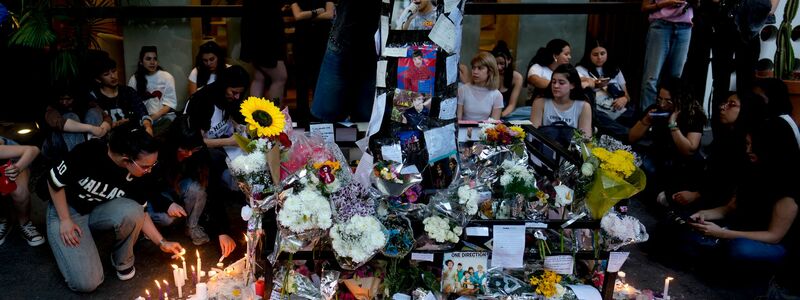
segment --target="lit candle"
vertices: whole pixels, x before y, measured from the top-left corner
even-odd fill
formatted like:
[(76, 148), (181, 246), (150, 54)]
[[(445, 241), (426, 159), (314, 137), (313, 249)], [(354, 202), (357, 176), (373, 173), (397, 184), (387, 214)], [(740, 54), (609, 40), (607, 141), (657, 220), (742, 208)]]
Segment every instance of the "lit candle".
[(186, 265), (185, 257), (181, 256), (182, 264), (182, 268), (180, 271), (182, 276), (182, 280), (184, 281), (187, 280), (187, 276), (186, 271), (187, 270)]
[(165, 292), (164, 295), (164, 300), (169, 300), (168, 295), (169, 294)]
[(210, 277), (214, 277), (217, 273), (216, 271), (212, 270), (208, 272), (208, 276)]
[(162, 280), (165, 286), (165, 289), (166, 293), (164, 294), (169, 294), (170, 292), (170, 285), (169, 285), (167, 280)]
[(175, 286), (179, 287), (178, 288), (178, 294), (179, 298), (182, 298), (182, 287), (184, 284), (184, 280), (183, 275), (181, 269), (178, 268), (178, 266), (173, 264), (172, 266), (173, 268), (173, 273)]
[(135, 299), (136, 300), (144, 300), (146, 299), (140, 296)]
[(196, 249), (197, 267), (198, 276), (198, 280), (201, 278), (203, 273), (200, 271), (202, 271), (201, 262), (201, 258), (199, 254), (199, 250)]
[(191, 266), (192, 271), (191, 272), (192, 278), (193, 280), (192, 285), (195, 286), (197, 285), (197, 275), (196, 271), (195, 266)]
[(673, 281), (673, 278), (671, 277), (667, 277), (665, 280), (664, 287), (663, 296), (662, 298), (666, 300), (670, 299), (670, 298), (668, 294), (669, 288), (669, 284), (672, 279)]
[(146, 296), (146, 300), (151, 300), (151, 296), (148, 289), (146, 289), (145, 292)]
[(162, 291), (161, 286), (159, 282), (157, 281), (159, 280), (154, 280), (155, 283), (157, 287), (157, 294), (160, 298)]

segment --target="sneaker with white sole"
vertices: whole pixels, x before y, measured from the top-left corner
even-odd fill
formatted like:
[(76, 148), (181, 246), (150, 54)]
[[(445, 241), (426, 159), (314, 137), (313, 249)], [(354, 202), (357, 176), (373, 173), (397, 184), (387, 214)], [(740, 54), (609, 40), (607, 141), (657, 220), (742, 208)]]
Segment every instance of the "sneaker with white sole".
[(132, 266), (131, 267), (124, 270), (117, 270), (116, 275), (117, 273), (118, 278), (123, 281), (131, 279), (135, 276), (135, 268), (136, 267)]
[(202, 227), (198, 226), (194, 227), (187, 227), (186, 230), (186, 235), (187, 235), (192, 239), (192, 243), (197, 246), (199, 246), (208, 243), (210, 240), (209, 236), (207, 235)]
[(30, 220), (24, 224), (20, 225), (21, 233), (22, 236), (27, 242), (30, 246), (37, 246), (41, 245), (45, 243), (45, 238), (39, 232)]
[(1, 246), (4, 242), (10, 231), (10, 229), (9, 227), (6, 219), (0, 219), (0, 244)]

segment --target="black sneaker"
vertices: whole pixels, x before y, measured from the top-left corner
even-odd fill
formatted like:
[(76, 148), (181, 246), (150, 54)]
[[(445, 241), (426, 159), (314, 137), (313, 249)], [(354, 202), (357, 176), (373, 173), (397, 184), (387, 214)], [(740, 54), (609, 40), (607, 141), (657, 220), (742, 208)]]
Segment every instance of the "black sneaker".
[(30, 246), (37, 246), (41, 245), (45, 243), (45, 239), (31, 222), (30, 220), (24, 224), (20, 225), (21, 233), (22, 236), (27, 242)]
[(136, 267), (132, 266), (131, 267), (123, 270), (117, 270), (117, 275), (119, 279), (123, 281), (131, 279), (135, 276), (135, 268)]
[(4, 242), (10, 231), (10, 230), (8, 226), (7, 221), (6, 219), (0, 219), (0, 244), (1, 246)]

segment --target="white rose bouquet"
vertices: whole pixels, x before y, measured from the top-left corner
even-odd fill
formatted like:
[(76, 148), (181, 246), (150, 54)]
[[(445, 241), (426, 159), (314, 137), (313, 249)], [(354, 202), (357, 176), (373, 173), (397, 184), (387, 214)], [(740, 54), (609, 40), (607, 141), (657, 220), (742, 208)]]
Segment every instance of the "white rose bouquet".
[(458, 202), (465, 208), (465, 212), (470, 216), (474, 215), (478, 210), (478, 205), (479, 195), (477, 191), (468, 185), (464, 185), (459, 187), (457, 192), (458, 198)]
[(434, 215), (426, 218), (423, 221), (425, 231), (429, 238), (439, 243), (457, 243), (463, 230), (464, 229), (460, 226), (452, 224), (445, 218)]

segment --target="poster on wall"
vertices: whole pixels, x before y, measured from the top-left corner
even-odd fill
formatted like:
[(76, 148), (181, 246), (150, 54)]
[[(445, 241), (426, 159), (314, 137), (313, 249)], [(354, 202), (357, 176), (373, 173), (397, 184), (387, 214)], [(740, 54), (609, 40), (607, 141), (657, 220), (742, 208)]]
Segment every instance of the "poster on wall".
[(444, 253), (444, 263), (442, 271), (442, 293), (446, 295), (452, 294), (463, 295), (476, 295), (485, 293), (488, 282), (486, 274), (488, 258), (488, 252), (454, 252), (450, 253)]
[(392, 29), (397, 30), (431, 30), (435, 24), (438, 16), (438, 8), (435, 0), (396, 0), (394, 3), (391, 24)]
[(406, 90), (422, 94), (426, 97), (432, 97), (434, 90), (434, 86), (436, 66), (436, 48), (429, 46), (412, 46), (407, 49), (406, 57), (402, 57), (398, 59), (397, 76), (397, 89)]

